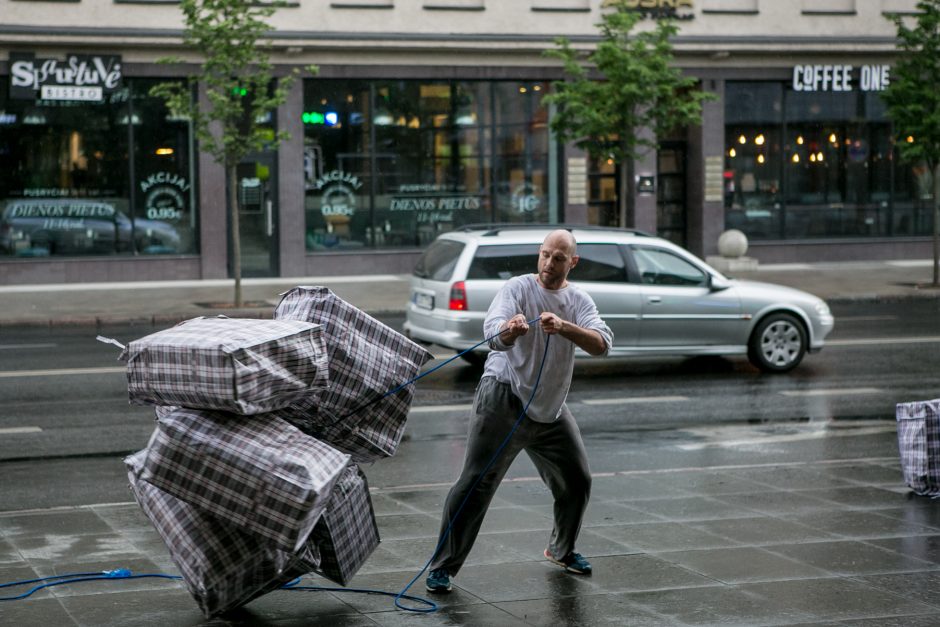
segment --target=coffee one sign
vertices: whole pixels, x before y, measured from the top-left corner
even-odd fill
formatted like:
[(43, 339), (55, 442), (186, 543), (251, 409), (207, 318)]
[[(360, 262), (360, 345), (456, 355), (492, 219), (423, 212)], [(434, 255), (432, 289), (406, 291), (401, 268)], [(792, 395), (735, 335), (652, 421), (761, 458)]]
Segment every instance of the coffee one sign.
[(814, 92), (819, 91), (835, 91), (848, 92), (853, 91), (857, 88), (863, 91), (881, 91), (888, 87), (890, 80), (890, 65), (865, 65), (857, 69), (851, 65), (798, 65), (793, 68), (793, 80), (792, 85), (794, 91)]
[(65, 60), (36, 58), (33, 53), (10, 53), (10, 97), (20, 99), (67, 100), (76, 101), (102, 101), (105, 94), (112, 92), (121, 86), (122, 74), (121, 56), (67, 54)]

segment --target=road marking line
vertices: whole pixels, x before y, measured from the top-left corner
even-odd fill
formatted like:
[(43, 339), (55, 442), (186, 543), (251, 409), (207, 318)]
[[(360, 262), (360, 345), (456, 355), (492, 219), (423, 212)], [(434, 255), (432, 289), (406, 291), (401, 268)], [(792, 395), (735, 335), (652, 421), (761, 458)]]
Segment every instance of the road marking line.
[(884, 392), (880, 388), (861, 387), (859, 388), (837, 388), (825, 389), (803, 390), (790, 390), (778, 392), (782, 395), (794, 397), (809, 396), (844, 395), (857, 394), (874, 394)]
[(828, 340), (824, 343), (826, 347), (841, 346), (854, 346), (877, 345), (927, 343), (936, 343), (940, 342), (940, 336), (922, 336), (918, 337), (886, 338), (851, 339), (835, 340)]
[(0, 428), (0, 435), (2, 435), (32, 433), (42, 432), (41, 428), (33, 426), (28, 427), (22, 427)]
[(18, 344), (0, 345), (0, 350), (19, 350), (24, 349), (47, 348), (53, 348), (58, 345), (54, 343), (35, 343), (33, 344)]
[(472, 409), (472, 404), (453, 404), (451, 405), (434, 405), (417, 407), (413, 406), (410, 410), (411, 413), (427, 413), (451, 411), (464, 411)]
[(617, 398), (595, 399), (581, 399), (582, 404), (597, 406), (614, 405), (629, 403), (646, 403), (669, 402), (681, 402), (691, 400), (685, 396), (652, 396), (650, 397), (627, 397)]
[(837, 321), (841, 322), (850, 321), (854, 322), (859, 321), (889, 321), (898, 319), (898, 316), (890, 315), (873, 315), (871, 316), (839, 316)]
[(101, 374), (126, 373), (126, 367), (99, 367), (97, 368), (84, 368), (62, 369), (38, 370), (12, 371), (0, 371), (0, 378), (40, 377), (49, 376), (88, 375)]
[(897, 431), (894, 424), (878, 427), (870, 427), (858, 429), (833, 430), (824, 428), (811, 432), (773, 436), (758, 437), (745, 439), (695, 443), (691, 444), (678, 445), (677, 448), (684, 451), (693, 451), (716, 447), (725, 448), (793, 442), (834, 437), (851, 437), (867, 435), (872, 435)]

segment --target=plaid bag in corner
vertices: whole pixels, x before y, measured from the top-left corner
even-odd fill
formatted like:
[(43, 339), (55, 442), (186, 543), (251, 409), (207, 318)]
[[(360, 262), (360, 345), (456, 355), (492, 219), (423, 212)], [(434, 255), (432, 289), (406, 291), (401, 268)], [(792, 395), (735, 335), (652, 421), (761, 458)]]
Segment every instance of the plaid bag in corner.
[(394, 455), (400, 442), (414, 394), (414, 386), (410, 385), (383, 399), (383, 395), (397, 388), (417, 375), (422, 365), (432, 358), (430, 353), (404, 336), (340, 298), (326, 287), (297, 287), (283, 294), (274, 314), (276, 320), (300, 320), (323, 325), (328, 353), (329, 388), (319, 396), (300, 399), (278, 414), (299, 428), (349, 453), (356, 462), (363, 463)]
[(311, 542), (294, 554), (278, 550), (268, 543), (198, 509), (148, 483), (140, 478), (145, 450), (125, 458), (129, 481), (138, 503), (168, 548), (171, 558), (178, 568), (189, 591), (206, 617), (210, 617), (245, 604), (259, 596), (276, 589), (299, 576), (312, 571), (320, 563), (316, 548)]
[(315, 572), (343, 586), (347, 584), (379, 544), (380, 540), (366, 477), (356, 465), (348, 467), (334, 487), (330, 502), (310, 537), (310, 543), (317, 546), (321, 560)]
[(896, 405), (896, 415), (899, 450), (904, 481), (917, 495), (936, 497), (940, 496), (940, 399), (926, 401), (902, 403)]
[(205, 410), (178, 408), (159, 417), (144, 458), (141, 478), (168, 493), (265, 541), (282, 550), (293, 552), (301, 548), (329, 502), (332, 489), (349, 462), (349, 456), (314, 438), (274, 416), (241, 416)]
[(196, 318), (130, 342), (119, 358), (127, 362), (128, 392), (133, 404), (170, 405), (223, 410), (241, 414), (255, 414), (279, 409), (300, 398), (314, 396), (327, 386), (327, 353), (322, 327), (300, 321), (283, 321), (252, 319), (235, 319), (222, 316)]

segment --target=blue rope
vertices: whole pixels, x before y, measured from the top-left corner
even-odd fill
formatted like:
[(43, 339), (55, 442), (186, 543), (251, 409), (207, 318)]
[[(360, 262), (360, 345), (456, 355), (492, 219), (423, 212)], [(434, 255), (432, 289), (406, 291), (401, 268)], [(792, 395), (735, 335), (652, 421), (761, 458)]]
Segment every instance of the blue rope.
[[(432, 555), (411, 581), (398, 593), (369, 589), (339, 588), (315, 586), (299, 586), (299, 577), (279, 588), (283, 591), (314, 591), (341, 592), (393, 596), (396, 607), (402, 610), (419, 613), (431, 613), (438, 610), (437, 604), (425, 598), (405, 594), (428, 568), (440, 550), (451, 531), (454, 523), (477, 486), (505, 448), (524, 417), (539, 385), (547, 354), (550, 336), (546, 338), (545, 348), (532, 392), (523, 409), (512, 428), (479, 475), (451, 519)], [(159, 573), (149, 574), (134, 574), (128, 569), (116, 569), (108, 571), (66, 574), (0, 584), (0, 588), (5, 588), (36, 583), (41, 583), (20, 595), (9, 597), (0, 597), (0, 601), (12, 601), (24, 599), (40, 590), (60, 585), (89, 581), (124, 579), (161, 578), (176, 580), (183, 579), (179, 576)], [(357, 408), (343, 417), (347, 417), (398, 392), (407, 386), (438, 370), (469, 352), (499, 336), (501, 332), (485, 339), (426, 372), (422, 373), (376, 399)], [(408, 607), (401, 604), (402, 598), (428, 606), (423, 609)], [(541, 318), (536, 318), (526, 323), (533, 324)]]
[(55, 586), (86, 581), (125, 579), (157, 578), (174, 579), (181, 579), (180, 576), (157, 573), (153, 574), (133, 574), (129, 569), (116, 569), (116, 570), (82, 573), (76, 573), (46, 577), (0, 584), (0, 588), (4, 588), (35, 583), (41, 583), (20, 595), (9, 597), (0, 597), (0, 601), (13, 601), (27, 598), (37, 591)]

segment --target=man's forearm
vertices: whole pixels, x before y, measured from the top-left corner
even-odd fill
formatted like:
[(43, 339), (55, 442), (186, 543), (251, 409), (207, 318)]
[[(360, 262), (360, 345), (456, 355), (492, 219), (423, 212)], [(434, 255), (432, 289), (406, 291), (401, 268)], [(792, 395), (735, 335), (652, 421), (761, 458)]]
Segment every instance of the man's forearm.
[(592, 329), (586, 329), (568, 321), (563, 321), (561, 330), (558, 332), (561, 336), (567, 339), (592, 356), (596, 356), (604, 354), (607, 350), (607, 345), (602, 335), (598, 332)]

